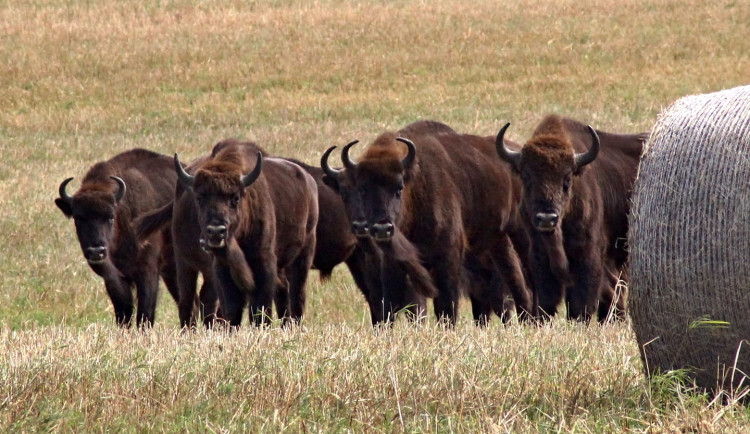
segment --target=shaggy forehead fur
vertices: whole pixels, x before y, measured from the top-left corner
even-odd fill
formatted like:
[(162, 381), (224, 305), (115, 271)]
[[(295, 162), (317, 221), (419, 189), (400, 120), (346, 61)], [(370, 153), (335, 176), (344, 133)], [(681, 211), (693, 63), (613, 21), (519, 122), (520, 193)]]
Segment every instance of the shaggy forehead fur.
[(389, 178), (395, 177), (404, 172), (401, 163), (409, 151), (406, 145), (395, 140), (397, 134), (393, 132), (387, 132), (378, 137), (367, 149), (358, 163), (358, 170), (365, 173), (382, 177)]
[(550, 135), (547, 134), (534, 136), (522, 149), (522, 159), (525, 164), (532, 163), (532, 165), (553, 168), (560, 168), (574, 165), (574, 160), (575, 152), (570, 141), (566, 135)]
[(244, 170), (244, 160), (241, 155), (232, 148), (225, 148), (196, 172), (195, 179), (195, 184), (197, 188), (205, 189), (221, 194), (233, 194), (244, 189), (244, 186), (241, 180)]
[(564, 125), (563, 119), (557, 115), (549, 115), (542, 120), (535, 130), (532, 136), (522, 149), (522, 160), (526, 163), (531, 163), (536, 166), (541, 166), (547, 168), (560, 168), (574, 164), (575, 151), (568, 133)]
[(84, 214), (90, 214), (107, 215), (111, 213), (115, 205), (113, 192), (109, 191), (107, 186), (103, 189), (95, 189), (87, 188), (84, 190), (79, 190), (73, 197), (74, 208), (80, 212), (83, 211)]

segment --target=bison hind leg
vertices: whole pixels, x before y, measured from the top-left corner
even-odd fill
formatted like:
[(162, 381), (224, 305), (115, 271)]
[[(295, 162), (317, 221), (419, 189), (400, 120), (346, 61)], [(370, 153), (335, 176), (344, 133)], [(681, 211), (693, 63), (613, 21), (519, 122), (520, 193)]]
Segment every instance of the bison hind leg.
[(282, 326), (287, 326), (290, 321), (290, 299), (289, 301), (290, 286), (289, 282), (284, 273), (280, 271), (278, 277), (279, 282), (277, 283), (274, 300), (277, 316), (282, 322)]
[(306, 305), (306, 282), (313, 259), (315, 242), (309, 242), (305, 249), (289, 266), (286, 271), (289, 282), (289, 300), (290, 312), (292, 320), (298, 323), (301, 321)]

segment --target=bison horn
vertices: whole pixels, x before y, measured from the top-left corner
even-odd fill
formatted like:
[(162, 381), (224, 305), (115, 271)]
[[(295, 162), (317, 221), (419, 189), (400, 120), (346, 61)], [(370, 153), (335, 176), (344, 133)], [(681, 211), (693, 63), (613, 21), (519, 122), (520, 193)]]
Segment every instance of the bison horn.
[(504, 136), (506, 132), (510, 125), (510, 123), (506, 123), (501, 129), (498, 134), (496, 138), (496, 151), (501, 158), (512, 165), (516, 169), (519, 167), (521, 158), (521, 152), (516, 151), (512, 151), (507, 148), (504, 143)]
[(247, 187), (254, 183), (257, 179), (261, 173), (262, 165), (262, 154), (259, 150), (257, 153), (257, 160), (256, 165), (252, 172), (246, 175), (242, 176), (241, 180), (244, 186)]
[(358, 140), (356, 140), (351, 142), (344, 147), (342, 151), (342, 160), (346, 169), (352, 170), (356, 169), (357, 164), (352, 161), (349, 155), (349, 149), (354, 145), (358, 143)]
[(576, 169), (579, 169), (588, 164), (594, 161), (598, 154), (600, 145), (600, 140), (597, 133), (591, 126), (587, 126), (588, 130), (592, 137), (592, 144), (588, 151), (584, 153), (576, 153), (574, 158), (575, 164)]
[(174, 153), (174, 159), (175, 169), (178, 176), (178, 180), (183, 187), (189, 190), (191, 189), (195, 181), (195, 177), (187, 173), (184, 169), (182, 165), (179, 160), (178, 153)]
[(331, 153), (337, 146), (333, 146), (328, 148), (321, 158), (321, 167), (326, 175), (334, 179), (338, 179), (340, 171), (334, 169), (330, 167), (328, 163), (328, 159)]
[(60, 184), (59, 188), (59, 192), (60, 198), (64, 200), (67, 203), (71, 203), (73, 199), (72, 197), (67, 194), (66, 189), (67, 186), (69, 182), (70, 182), (75, 178), (71, 177), (66, 179)]
[(126, 185), (124, 181), (120, 178), (116, 176), (110, 176), (110, 178), (114, 180), (118, 185), (118, 189), (116, 193), (115, 194), (115, 203), (119, 203), (120, 200), (124, 197), (126, 190)]
[(414, 144), (411, 140), (405, 138), (399, 137), (395, 139), (405, 144), (406, 144), (408, 148), (408, 152), (405, 158), (401, 162), (403, 168), (407, 169), (411, 167), (415, 160), (416, 154), (416, 148)]

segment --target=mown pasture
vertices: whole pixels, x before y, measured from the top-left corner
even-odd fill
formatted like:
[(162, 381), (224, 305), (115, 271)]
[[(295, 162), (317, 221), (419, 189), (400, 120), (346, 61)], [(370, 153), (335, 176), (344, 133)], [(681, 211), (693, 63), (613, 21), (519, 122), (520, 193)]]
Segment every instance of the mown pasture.
[(580, 432), (644, 431), (739, 432), (750, 426), (750, 413), (732, 400), (692, 393), (679, 371), (646, 381), (631, 328), (627, 323), (588, 327), (557, 320), (543, 327), (501, 326), (496, 319), (488, 329), (475, 329), (467, 313), (454, 330), (443, 330), (430, 319), (420, 327), (399, 322), (392, 330), (373, 332), (363, 300), (343, 266), (328, 283), (311, 276), (307, 316), (301, 329), (242, 330), (233, 335), (216, 332), (179, 333), (175, 304), (163, 293), (155, 328), (147, 334), (117, 330), (103, 285), (82, 259), (72, 226), (53, 205), (59, 183), (68, 176), (81, 177), (92, 163), (137, 146), (189, 159), (207, 152), (215, 141), (231, 136), (255, 140), (270, 152), (316, 164), (325, 148), (358, 139), (367, 142), (385, 129), (397, 129), (417, 119), (438, 119), (459, 131), (490, 136), (509, 120), (513, 124), (507, 138), (523, 142), (544, 114), (554, 112), (578, 118), (606, 131), (647, 132), (662, 109), (679, 97), (746, 84), (750, 78), (750, 2), (743, 0), (708, 2), (689, 0), (516, 2), (291, 0), (261, 2), (159, 1), (24, 1), (0, 2), (0, 275), (0, 431), (237, 431)]

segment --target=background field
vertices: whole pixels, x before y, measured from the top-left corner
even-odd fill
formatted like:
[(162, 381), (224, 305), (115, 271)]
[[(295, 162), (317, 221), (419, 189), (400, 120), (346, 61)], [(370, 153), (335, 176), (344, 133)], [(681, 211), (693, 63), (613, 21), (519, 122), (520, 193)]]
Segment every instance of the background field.
[(103, 286), (82, 259), (72, 227), (53, 204), (60, 181), (69, 176), (81, 177), (92, 163), (138, 145), (188, 160), (208, 151), (214, 142), (226, 137), (252, 138), (274, 154), (295, 157), (316, 165), (324, 149), (358, 138), (366, 143), (385, 129), (396, 129), (418, 119), (438, 119), (460, 131), (490, 135), (508, 120), (513, 123), (508, 137), (522, 142), (545, 113), (554, 112), (578, 118), (604, 131), (639, 132), (650, 129), (661, 109), (680, 97), (750, 83), (750, 1), (595, 0), (527, 1), (270, 1), (262, 2), (164, 1), (2, 1), (0, 5), (0, 346), (0, 431), (111, 431), (493, 431), (737, 431), (750, 428), (750, 413), (743, 407), (687, 392), (679, 372), (646, 382), (637, 349), (629, 324), (585, 327), (558, 321), (541, 328), (493, 325), (477, 331), (465, 316), (454, 331), (398, 324), (392, 331), (372, 332), (362, 298), (343, 268), (325, 285), (312, 276), (308, 314), (301, 330), (245, 330), (233, 336), (201, 331), (194, 335), (178, 333), (175, 303), (163, 296), (154, 331), (144, 334), (117, 331)]

